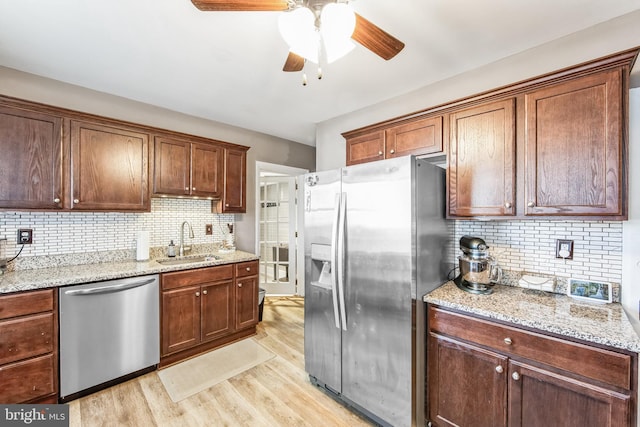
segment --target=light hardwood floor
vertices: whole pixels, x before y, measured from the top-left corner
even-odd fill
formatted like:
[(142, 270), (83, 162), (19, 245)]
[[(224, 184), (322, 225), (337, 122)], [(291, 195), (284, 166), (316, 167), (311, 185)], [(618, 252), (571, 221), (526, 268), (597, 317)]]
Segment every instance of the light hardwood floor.
[(259, 324), (256, 339), (277, 356), (270, 360), (206, 390), (176, 403), (170, 399), (155, 371), (151, 373), (74, 401), (70, 402), (70, 426), (145, 426), (249, 426), (253, 427), (272, 426), (347, 426), (352, 427), (372, 425), (340, 404), (311, 384), (304, 370), (303, 326), (304, 310), (304, 299), (296, 297), (273, 297), (265, 299), (263, 321)]

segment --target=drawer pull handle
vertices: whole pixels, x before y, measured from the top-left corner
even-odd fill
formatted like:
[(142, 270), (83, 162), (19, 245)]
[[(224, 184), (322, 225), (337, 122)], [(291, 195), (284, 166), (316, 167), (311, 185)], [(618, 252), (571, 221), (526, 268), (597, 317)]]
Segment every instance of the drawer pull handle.
[(520, 375), (516, 372), (515, 371), (512, 375), (512, 378), (516, 381), (518, 381), (520, 379)]
[(511, 338), (507, 337), (508, 338), (504, 338), (504, 343), (507, 345), (511, 345), (512, 343), (512, 342)]
[(498, 365), (495, 369), (497, 373), (503, 373), (504, 370), (502, 366)]

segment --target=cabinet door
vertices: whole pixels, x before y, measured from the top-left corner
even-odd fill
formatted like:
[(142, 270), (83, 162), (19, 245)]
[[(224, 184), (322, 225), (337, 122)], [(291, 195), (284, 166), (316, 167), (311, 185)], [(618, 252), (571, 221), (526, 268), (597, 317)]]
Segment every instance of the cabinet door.
[(200, 343), (200, 286), (195, 286), (162, 292), (162, 355), (166, 355), (174, 352), (192, 347)]
[(257, 276), (249, 276), (241, 279), (237, 279), (236, 283), (235, 312), (236, 316), (235, 327), (238, 330), (253, 326), (255, 326), (258, 322), (258, 292), (259, 292)]
[(623, 103), (620, 70), (613, 70), (583, 77), (526, 94), (526, 148), (525, 152), (526, 172), (525, 197), (526, 215), (622, 215), (623, 172), (622, 167), (622, 115)]
[(420, 155), (443, 152), (442, 116), (438, 116), (417, 120), (386, 130), (385, 144), (386, 146), (386, 158), (399, 157), (409, 155)]
[(432, 334), (430, 334), (428, 342), (429, 348), (427, 359), (428, 367), (428, 419), (436, 426), (454, 426), (493, 427), (506, 426), (507, 412), (504, 404), (507, 398), (507, 382), (506, 378), (508, 367), (507, 358), (499, 354)]
[(385, 159), (385, 132), (381, 130), (348, 139), (346, 142), (346, 147), (347, 151), (346, 156), (346, 166), (350, 165)]
[(190, 195), (190, 143), (185, 141), (176, 140), (160, 137), (155, 137), (154, 144), (154, 175), (153, 190), (154, 194), (185, 195)]
[(112, 127), (87, 122), (71, 121), (71, 157), (72, 209), (79, 210), (148, 211), (150, 207), (148, 189), (148, 135), (127, 129)]
[(509, 361), (509, 427), (530, 426), (552, 426), (609, 427), (630, 426), (631, 414), (631, 396), (605, 389), (519, 362)]
[(246, 151), (242, 150), (225, 149), (225, 164), (224, 171), (225, 175), (224, 184), (224, 195), (220, 202), (218, 211), (224, 213), (246, 213)]
[(191, 147), (191, 194), (199, 196), (217, 198), (222, 197), (223, 176), (223, 156), (224, 148), (212, 145), (193, 143)]
[(447, 174), (448, 207), (449, 215), (464, 217), (479, 215), (488, 216), (515, 215), (515, 116), (514, 99), (507, 99), (459, 111), (450, 115), (450, 139)]
[(232, 280), (202, 286), (201, 303), (201, 337), (203, 342), (224, 336), (232, 332), (235, 325), (233, 316), (234, 302), (233, 293), (234, 285)]
[(0, 108), (0, 207), (5, 208), (48, 209), (58, 209), (64, 207), (62, 172), (63, 168), (62, 118), (43, 113), (2, 106)]

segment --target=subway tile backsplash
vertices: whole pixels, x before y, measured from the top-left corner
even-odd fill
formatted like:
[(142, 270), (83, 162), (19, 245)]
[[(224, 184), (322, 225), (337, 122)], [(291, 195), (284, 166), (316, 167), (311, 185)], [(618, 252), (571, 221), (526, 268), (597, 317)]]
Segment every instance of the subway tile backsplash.
[[(150, 232), (150, 247), (167, 246), (172, 238), (178, 246), (181, 223), (186, 220), (193, 226), (194, 240), (188, 239), (192, 244), (219, 243), (228, 233), (227, 223), (234, 223), (234, 214), (212, 214), (211, 201), (207, 200), (155, 198), (151, 200), (151, 213), (89, 212), (52, 212), (0, 211), (0, 237), (7, 237), (6, 257), (13, 257), (21, 247), (16, 242), (18, 228), (33, 228), (33, 245), (25, 245), (20, 257), (68, 254), (90, 252), (135, 249), (135, 236), (137, 231), (146, 230)], [(205, 224), (213, 224), (213, 235), (205, 235)]]
[[(489, 252), (495, 257), (502, 268), (510, 273), (506, 277), (516, 279), (524, 272), (555, 276), (561, 285), (569, 278), (575, 278), (614, 283), (614, 287), (620, 284), (622, 277), (622, 243), (623, 223), (619, 221), (614, 222), (598, 221), (568, 221), (529, 220), (525, 221), (455, 221), (455, 231), (454, 260), (460, 255), (458, 241), (464, 235), (473, 235), (484, 239), (490, 247)], [(557, 239), (574, 240), (573, 259), (559, 259), (555, 257)]]

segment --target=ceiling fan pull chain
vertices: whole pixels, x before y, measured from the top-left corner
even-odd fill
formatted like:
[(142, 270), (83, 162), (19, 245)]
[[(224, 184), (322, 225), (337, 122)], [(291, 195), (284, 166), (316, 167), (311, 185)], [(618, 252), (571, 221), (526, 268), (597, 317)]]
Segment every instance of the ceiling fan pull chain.
[(323, 76), (322, 69), (319, 65), (318, 67), (317, 76), (318, 80), (321, 80)]
[(303, 71), (302, 85), (305, 86), (307, 85), (307, 79), (306, 72)]

